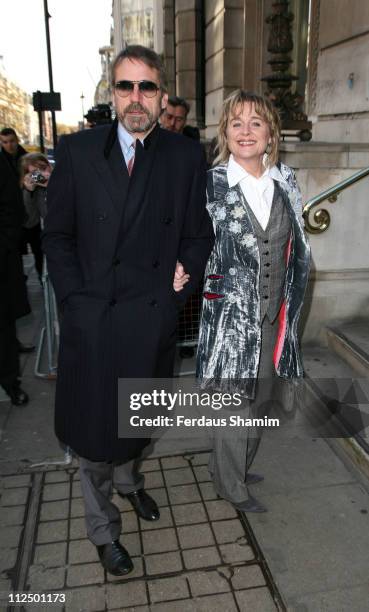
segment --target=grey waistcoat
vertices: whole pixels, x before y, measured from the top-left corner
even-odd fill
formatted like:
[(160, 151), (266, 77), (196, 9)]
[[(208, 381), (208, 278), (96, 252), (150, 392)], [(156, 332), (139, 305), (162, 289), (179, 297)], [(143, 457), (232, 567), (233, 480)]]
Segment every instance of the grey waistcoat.
[(258, 245), (260, 257), (260, 274), (259, 281), (260, 303), (260, 318), (262, 322), (266, 314), (271, 322), (275, 320), (278, 314), (282, 301), (286, 270), (286, 250), (289, 240), (291, 229), (291, 221), (285, 206), (283, 196), (277, 181), (274, 181), (274, 194), (270, 217), (265, 231), (261, 226), (248, 203), (246, 203)]

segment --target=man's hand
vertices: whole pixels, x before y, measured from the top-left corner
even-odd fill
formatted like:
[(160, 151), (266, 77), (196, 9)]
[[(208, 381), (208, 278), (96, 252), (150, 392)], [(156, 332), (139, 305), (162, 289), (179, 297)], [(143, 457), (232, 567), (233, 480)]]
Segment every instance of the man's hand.
[(189, 281), (190, 277), (190, 275), (185, 273), (184, 267), (181, 263), (177, 261), (174, 277), (173, 286), (174, 291), (178, 292), (182, 290), (185, 284)]

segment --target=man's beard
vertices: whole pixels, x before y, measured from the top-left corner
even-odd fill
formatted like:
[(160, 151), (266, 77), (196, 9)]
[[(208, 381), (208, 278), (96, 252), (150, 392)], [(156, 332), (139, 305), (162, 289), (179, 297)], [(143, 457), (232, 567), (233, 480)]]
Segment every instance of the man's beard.
[[(153, 115), (152, 113), (138, 102), (137, 103), (133, 103), (126, 107), (123, 112), (117, 112), (118, 117), (119, 121), (123, 124), (124, 128), (130, 133), (144, 133), (149, 131), (156, 122), (158, 117)], [(143, 112), (145, 114), (138, 116), (128, 116), (128, 113), (137, 111)]]

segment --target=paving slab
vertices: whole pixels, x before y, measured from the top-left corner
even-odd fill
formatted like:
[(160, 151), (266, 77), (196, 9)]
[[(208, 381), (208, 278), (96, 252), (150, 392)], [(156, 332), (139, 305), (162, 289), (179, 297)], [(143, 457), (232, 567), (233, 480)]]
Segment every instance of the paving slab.
[[(254, 469), (266, 475), (263, 484), (253, 487), (254, 494), (268, 507), (269, 512), (262, 515), (248, 514), (248, 520), (267, 561), (275, 581), (288, 605), (295, 605), (296, 601), (309, 601), (310, 593), (320, 593), (319, 597), (324, 601), (324, 593), (338, 591), (344, 587), (349, 590), (367, 581), (369, 557), (369, 497), (367, 492), (334, 454), (324, 440), (292, 440), (289, 448), (280, 445), (276, 437), (266, 435)], [(342, 601), (342, 611), (357, 609), (347, 607)], [(314, 608), (312, 602), (308, 610), (325, 610), (325, 608)], [(296, 482), (295, 468), (301, 482)], [(271, 461), (273, 454), (279, 461)]]
[[(185, 468), (182, 461), (159, 461), (158, 465), (164, 482), (168, 482), (167, 473), (178, 471), (179, 482), (185, 469), (194, 473), (194, 481), (190, 486), (196, 488), (199, 501), (163, 506), (160, 520), (151, 524), (137, 519), (133, 510), (122, 510), (123, 530), (122, 541), (132, 555), (135, 570), (127, 576), (115, 577), (106, 574), (100, 564), (96, 549), (87, 538), (84, 518), (73, 516), (73, 486), (78, 483), (76, 467), (66, 469), (62, 478), (60, 469), (30, 473), (28, 485), (33, 491), (33, 478), (39, 481), (38, 497), (32, 503), (37, 515), (29, 517), (30, 508), (26, 504), (25, 522), (8, 528), (7, 538), (15, 545), (3, 551), (0, 580), (12, 590), (41, 593), (60, 592), (66, 596), (65, 610), (93, 611), (128, 610), (197, 610), (205, 612), (243, 610), (237, 602), (245, 589), (262, 592), (262, 602), (266, 598), (261, 587), (273, 596), (274, 586), (265, 580), (263, 562), (259, 554), (250, 544), (251, 536), (247, 533), (239, 515), (222, 500), (207, 501), (203, 499), (195, 468), (201, 459), (192, 455)], [(18, 555), (18, 541), (23, 529), (29, 532), (28, 523), (32, 519), (36, 523), (28, 548)], [(15, 568), (11, 588), (6, 581), (7, 571), (19, 565), (25, 568), (23, 583), (16, 582), (21, 573)], [(7, 481), (15, 486), (3, 490), (12, 493), (22, 491), (21, 482), (15, 479)], [(184, 485), (173, 485), (180, 488), (182, 497)], [(254, 601), (252, 594), (246, 595)], [(63, 609), (57, 605), (52, 609)]]
[[(349, 484), (357, 481), (348, 470), (342, 462), (332, 451), (324, 440), (316, 438), (304, 439), (300, 438), (296, 439), (292, 438), (285, 440), (281, 440), (278, 435), (272, 432), (264, 432), (253, 470), (264, 475), (265, 479), (262, 483), (253, 486), (256, 495), (267, 489), (269, 493), (285, 493), (318, 487), (327, 487), (345, 483)], [(278, 459), (276, 466), (276, 455)]]
[(315, 593), (309, 593), (304, 596), (297, 597), (296, 599), (291, 601), (288, 612), (315, 612), (319, 611), (330, 612), (367, 612), (368, 608), (369, 594), (369, 586), (367, 582), (366, 584), (347, 588)]

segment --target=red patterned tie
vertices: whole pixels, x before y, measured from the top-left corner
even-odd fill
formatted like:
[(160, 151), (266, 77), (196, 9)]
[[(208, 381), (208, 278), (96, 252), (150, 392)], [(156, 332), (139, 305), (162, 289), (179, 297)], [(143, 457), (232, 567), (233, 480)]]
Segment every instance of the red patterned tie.
[(131, 146), (133, 149), (133, 155), (129, 160), (127, 164), (127, 168), (129, 176), (131, 176), (131, 175), (133, 168), (135, 157), (135, 142), (131, 144)]

